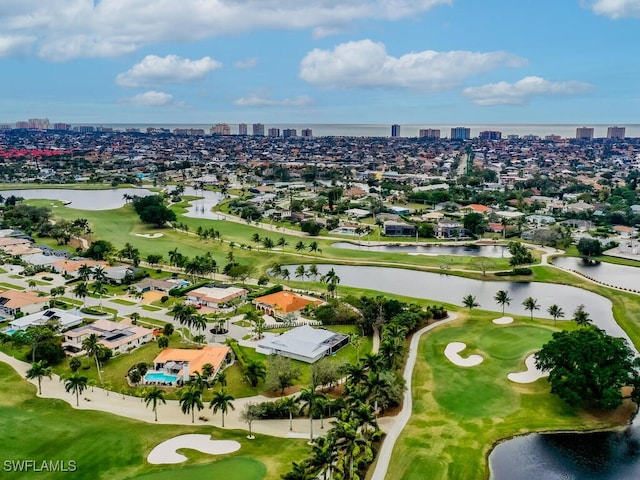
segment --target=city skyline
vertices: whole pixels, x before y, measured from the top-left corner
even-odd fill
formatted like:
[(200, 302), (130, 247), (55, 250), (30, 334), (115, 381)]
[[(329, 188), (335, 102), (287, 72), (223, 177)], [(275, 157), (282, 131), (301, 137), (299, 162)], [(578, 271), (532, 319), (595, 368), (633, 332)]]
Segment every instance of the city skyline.
[(442, 125), (459, 124), (634, 124), (640, 100), (635, 80), (640, 69), (630, 61), (640, 14), (640, 0), (569, 0), (563, 3), (544, 0), (516, 5), (506, 0), (484, 2), (465, 0), (357, 0), (339, 3), (317, 0), (300, 4), (286, 0), (231, 2), (224, 0), (157, 2), (150, 6), (135, 0), (55, 0), (45, 3), (29, 0), (1, 8), (0, 60), (7, 75), (2, 77), (2, 124), (47, 116), (54, 122), (83, 123), (262, 123), (266, 124), (371, 123)]

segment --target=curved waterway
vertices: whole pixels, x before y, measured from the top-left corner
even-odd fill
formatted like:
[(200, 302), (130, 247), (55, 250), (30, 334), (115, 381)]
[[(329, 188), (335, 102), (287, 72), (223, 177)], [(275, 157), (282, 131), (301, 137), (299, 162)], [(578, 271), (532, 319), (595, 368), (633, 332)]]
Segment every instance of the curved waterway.
[(510, 256), (508, 249), (505, 245), (417, 245), (406, 244), (376, 245), (358, 244), (347, 242), (337, 242), (332, 244), (332, 247), (343, 249), (380, 252), (397, 253), (407, 253), (410, 255), (422, 255), (431, 256), (444, 255), (467, 256), (480, 256), (496, 258), (509, 258)]
[(34, 189), (4, 190), (0, 192), (5, 198), (12, 195), (26, 199), (37, 199), (58, 200), (68, 204), (69, 208), (85, 210), (108, 210), (120, 208), (125, 205), (126, 201), (124, 195), (148, 196), (154, 193), (144, 188), (120, 188), (118, 189), (92, 190), (58, 189)]
[[(640, 426), (635, 423), (630, 427), (617, 431), (577, 434), (531, 434), (510, 439), (501, 443), (490, 453), (489, 460), (492, 480), (640, 480)], [(577, 305), (584, 304), (595, 324), (611, 335), (625, 338), (632, 345), (626, 333), (618, 326), (613, 317), (611, 301), (601, 296), (575, 287), (537, 282), (486, 282), (443, 274), (377, 267), (332, 265), (317, 265), (322, 276), (332, 267), (340, 279), (338, 290), (342, 285), (441, 301), (461, 305), (463, 296), (470, 294), (475, 295), (483, 309), (501, 310), (492, 298), (499, 289), (508, 290), (512, 301), (505, 309), (508, 313), (530, 315), (521, 305), (523, 299), (529, 296), (536, 298), (541, 308), (533, 314), (542, 317), (548, 317), (546, 310), (553, 303), (560, 305), (569, 319)], [(289, 270), (294, 272), (296, 265), (289, 265)]]
[(585, 263), (581, 258), (569, 257), (557, 257), (553, 259), (553, 264), (562, 269), (575, 271), (598, 282), (620, 288), (640, 291), (640, 268), (631, 266), (614, 264), (603, 262), (592, 264)]

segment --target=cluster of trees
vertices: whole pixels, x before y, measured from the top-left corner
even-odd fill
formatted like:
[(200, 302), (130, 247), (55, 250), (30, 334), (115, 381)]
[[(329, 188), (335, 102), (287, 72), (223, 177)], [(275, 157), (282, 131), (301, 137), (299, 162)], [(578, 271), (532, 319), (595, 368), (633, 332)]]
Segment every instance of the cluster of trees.
[(525, 247), (522, 243), (516, 242), (509, 242), (508, 246), (508, 250), (511, 255), (509, 262), (511, 266), (516, 267), (520, 265), (525, 265), (534, 263), (534, 258), (530, 250)]
[[(203, 332), (204, 332), (207, 326), (207, 320), (206, 316), (198, 312), (195, 306), (191, 304), (187, 304), (183, 302), (179, 302), (174, 304), (170, 312), (173, 316), (174, 320), (185, 326), (190, 333), (192, 341), (199, 344), (206, 343), (206, 337)], [(195, 329), (198, 333), (194, 336), (192, 329)]]
[(174, 222), (177, 218), (175, 213), (167, 207), (164, 197), (160, 195), (151, 195), (143, 197), (134, 196), (132, 203), (135, 210), (142, 222), (152, 224), (158, 228), (163, 228), (170, 222)]

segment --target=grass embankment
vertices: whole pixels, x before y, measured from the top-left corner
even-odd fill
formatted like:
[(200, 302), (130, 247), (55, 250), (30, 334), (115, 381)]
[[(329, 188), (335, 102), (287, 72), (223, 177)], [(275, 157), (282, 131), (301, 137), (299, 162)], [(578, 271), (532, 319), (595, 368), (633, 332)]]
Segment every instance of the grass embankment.
[[(535, 431), (582, 430), (607, 428), (625, 423), (631, 410), (627, 405), (609, 415), (574, 410), (549, 392), (548, 382), (542, 379), (530, 384), (517, 384), (507, 380), (507, 373), (525, 370), (524, 359), (551, 338), (554, 329), (551, 322), (532, 322), (521, 319), (510, 325), (498, 326), (490, 321), (497, 315), (473, 311), (473, 315), (434, 330), (421, 339), (416, 366), (413, 373), (413, 414), (395, 446), (387, 475), (388, 479), (418, 479), (481, 478), (488, 477), (487, 455), (495, 442), (515, 435)], [(443, 354), (446, 345), (454, 340), (468, 343), (461, 355), (480, 354), (485, 360), (476, 367), (464, 368), (453, 365)], [(567, 321), (562, 328), (576, 328)]]
[[(308, 451), (306, 441), (257, 435), (255, 440), (248, 441), (244, 431), (222, 430), (210, 426), (198, 427), (144, 423), (96, 411), (75, 410), (64, 401), (36, 398), (36, 387), (21, 379), (8, 365), (0, 363), (0, 432), (0, 448), (3, 460), (72, 461), (77, 462), (77, 471), (64, 473), (57, 472), (5, 473), (3, 478), (28, 479), (102, 479), (117, 480), (151, 474), (144, 479), (185, 478), (224, 478), (228, 480), (244, 480), (279, 479), (281, 474), (288, 470), (291, 462), (304, 457)], [(235, 454), (213, 456), (186, 449), (181, 451), (190, 460), (178, 466), (154, 466), (146, 463), (147, 454), (158, 444), (175, 436), (189, 433), (210, 434), (213, 439), (237, 440), (242, 446)]]

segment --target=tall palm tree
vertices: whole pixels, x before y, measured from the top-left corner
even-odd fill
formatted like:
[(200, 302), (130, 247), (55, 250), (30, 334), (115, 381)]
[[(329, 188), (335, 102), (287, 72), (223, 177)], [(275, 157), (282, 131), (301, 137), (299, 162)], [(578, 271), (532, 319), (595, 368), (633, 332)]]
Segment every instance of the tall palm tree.
[(84, 301), (87, 296), (88, 296), (89, 292), (89, 290), (88, 285), (86, 281), (83, 281), (76, 284), (73, 290), (73, 293), (75, 297), (83, 299), (82, 300), (83, 309), (85, 307), (85, 303)]
[(224, 417), (227, 413), (229, 408), (232, 410), (236, 410), (232, 402), (235, 398), (226, 392), (225, 388), (221, 390), (215, 392), (209, 406), (213, 410), (213, 414), (216, 414), (218, 410), (221, 410), (222, 422), (221, 426), (224, 428)]
[(165, 392), (161, 389), (154, 386), (146, 390), (144, 399), (147, 407), (151, 404), (155, 416), (155, 420), (157, 423), (157, 407), (159, 403), (166, 404), (165, 396)]
[(195, 410), (202, 410), (204, 407), (202, 400), (202, 391), (193, 385), (183, 389), (180, 395), (179, 404), (183, 413), (186, 414), (191, 413), (192, 417), (192, 423), (195, 423)]
[(207, 321), (206, 317), (202, 314), (197, 313), (192, 315), (190, 319), (190, 323), (189, 327), (194, 328), (198, 331), (202, 330), (203, 331), (205, 330), (207, 325)]
[(337, 286), (340, 282), (340, 279), (332, 267), (326, 274), (321, 277), (320, 281), (327, 284), (327, 289), (329, 296), (333, 297), (337, 297)]
[(319, 251), (319, 245), (317, 241), (312, 241), (309, 245), (309, 251), (312, 253), (318, 253)]
[(301, 264), (296, 267), (295, 273), (295, 277), (304, 279), (304, 278), (307, 274), (305, 267), (306, 266)]
[(510, 305), (510, 301), (512, 300), (509, 296), (507, 290), (500, 290), (495, 294), (494, 299), (496, 303), (502, 306), (502, 313), (504, 317), (505, 311), (505, 307), (506, 305)]
[(284, 480), (317, 480), (317, 476), (309, 468), (308, 461), (304, 460), (300, 462), (292, 462), (292, 467), (290, 471), (280, 477)]
[(83, 264), (79, 267), (78, 271), (78, 275), (83, 282), (87, 282), (91, 277), (93, 272), (91, 267), (87, 264)]
[(99, 295), (99, 306), (101, 311), (103, 311), (103, 297), (107, 292), (108, 294), (108, 289), (106, 285), (101, 281), (95, 281), (92, 289), (94, 294), (95, 294)]
[(464, 295), (462, 302), (463, 306), (469, 308), (470, 312), (471, 312), (473, 308), (480, 306), (480, 305), (477, 301), (477, 300), (476, 296), (470, 294), (465, 296)]
[(300, 393), (299, 398), (302, 403), (300, 410), (301, 413), (306, 411), (309, 417), (310, 423), (310, 442), (313, 442), (313, 416), (315, 408), (315, 404), (318, 394), (314, 387), (309, 387), (301, 389)]
[(52, 378), (52, 371), (50, 367), (46, 366), (46, 362), (41, 360), (42, 361), (35, 362), (31, 364), (31, 368), (26, 372), (26, 379), (32, 379), (37, 378), (39, 394), (42, 395), (41, 382), (44, 377)]
[(331, 478), (331, 469), (336, 460), (337, 454), (335, 443), (331, 437), (318, 437), (312, 448), (312, 457), (310, 460), (310, 467), (318, 469), (323, 473), (323, 479)]
[(314, 280), (318, 277), (319, 273), (316, 263), (310, 265), (308, 270), (307, 272), (307, 276), (314, 279)]
[(88, 382), (88, 378), (77, 372), (72, 375), (66, 378), (65, 383), (65, 391), (74, 393), (76, 396), (76, 405), (79, 406), (79, 394), (83, 392), (87, 387)]
[(547, 310), (550, 316), (551, 315), (554, 320), (554, 326), (556, 326), (557, 319), (560, 318), (564, 318), (564, 312), (561, 307), (555, 304), (552, 304)]
[(585, 307), (582, 303), (574, 310), (573, 315), (573, 319), (578, 326), (585, 326), (589, 325), (592, 321), (589, 314), (585, 311)]
[(106, 279), (106, 273), (103, 267), (99, 265), (92, 269), (92, 276), (95, 282), (105, 283)]
[(535, 310), (539, 310), (540, 306), (538, 305), (537, 300), (530, 296), (526, 298), (525, 298), (522, 304), (526, 310), (530, 311), (530, 316), (532, 322), (533, 320), (533, 311)]
[(292, 422), (293, 416), (293, 412), (297, 410), (299, 399), (297, 396), (289, 396), (284, 398), (280, 401), (281, 407), (282, 405), (283, 410), (287, 411), (289, 415), (290, 425), (290, 431), (293, 431)]
[(100, 369), (100, 365), (98, 357), (103, 346), (99, 343), (100, 339), (98, 335), (94, 333), (92, 333), (82, 341), (82, 347), (88, 355), (94, 358), (99, 378), (101, 383), (103, 382)]
[(256, 388), (260, 380), (264, 380), (266, 377), (266, 369), (263, 363), (257, 360), (249, 360), (243, 368), (243, 378), (249, 383), (251, 387)]
[(296, 253), (297, 252), (301, 252), (307, 249), (307, 248), (306, 244), (302, 241), (298, 241), (295, 246)]
[(280, 237), (277, 242), (277, 246), (282, 248), (281, 249), (282, 253), (284, 253), (285, 249), (286, 246), (289, 245), (289, 244), (284, 237)]

